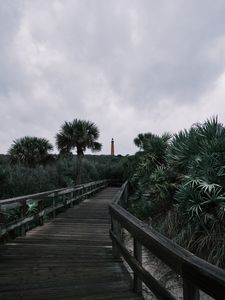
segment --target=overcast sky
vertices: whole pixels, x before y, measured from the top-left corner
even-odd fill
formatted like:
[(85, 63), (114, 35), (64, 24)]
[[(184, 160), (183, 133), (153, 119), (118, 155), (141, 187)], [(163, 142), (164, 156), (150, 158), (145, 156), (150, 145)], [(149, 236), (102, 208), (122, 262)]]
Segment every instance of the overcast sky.
[(138, 133), (151, 132), (160, 134), (166, 131), (173, 132), (189, 127), (192, 123), (201, 122), (213, 115), (217, 115), (223, 124), (225, 116), (225, 0), (220, 0), (54, 0), (0, 0), (0, 153), (6, 153), (13, 140), (27, 135), (47, 138), (55, 144), (55, 135), (64, 121), (71, 121), (75, 118), (91, 120), (96, 123), (101, 133), (99, 141), (103, 143), (103, 153), (109, 153), (111, 137), (115, 139), (116, 154), (127, 154), (136, 151), (133, 140)]

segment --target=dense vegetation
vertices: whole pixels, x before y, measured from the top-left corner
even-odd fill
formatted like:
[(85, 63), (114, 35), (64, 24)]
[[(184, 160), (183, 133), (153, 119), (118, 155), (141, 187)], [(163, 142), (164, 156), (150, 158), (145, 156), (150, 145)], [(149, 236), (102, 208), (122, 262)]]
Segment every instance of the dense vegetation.
[(195, 124), (188, 130), (184, 130), (172, 136), (166, 134), (159, 136), (150, 133), (144, 134), (140, 134), (134, 141), (140, 150), (134, 157), (128, 159), (128, 167), (130, 171), (130, 185), (132, 189), (131, 205), (130, 209), (140, 218), (144, 219), (170, 238), (200, 256), (217, 265), (225, 266), (225, 231), (225, 127), (219, 122), (217, 118), (213, 118), (201, 124)]
[[(129, 179), (131, 189), (130, 210), (140, 218), (146, 221), (167, 236), (201, 257), (219, 266), (225, 267), (225, 128), (215, 117), (201, 124), (195, 124), (188, 130), (181, 131), (174, 135), (166, 133), (161, 136), (150, 133), (140, 134), (133, 140), (139, 150), (135, 155), (125, 157), (119, 156), (115, 157), (104, 155), (83, 155), (87, 147), (95, 151), (101, 149), (101, 144), (96, 141), (99, 135), (98, 129), (94, 123), (82, 121), (76, 119), (70, 123), (65, 122), (56, 136), (56, 143), (60, 152), (59, 156), (50, 154), (52, 146), (47, 140), (35, 138), (25, 137), (14, 142), (9, 151), (9, 155), (0, 155), (0, 199), (75, 185), (78, 181), (83, 183), (96, 180), (109, 178), (119, 180)], [(72, 154), (72, 149), (76, 149), (77, 155)]]
[[(59, 188), (75, 185), (77, 162), (77, 157), (72, 154), (68, 156), (53, 155), (49, 163), (44, 164), (39, 164), (34, 167), (30, 167), (22, 164), (10, 164), (10, 157), (6, 155), (0, 155), (0, 199), (3, 199), (16, 196), (23, 195)], [(81, 179), (82, 183), (88, 182), (101, 179), (110, 178), (121, 180), (125, 179), (125, 176), (123, 166), (123, 161), (127, 158), (120, 156), (113, 157), (106, 155), (86, 155), (83, 161), (83, 166), (81, 172)]]

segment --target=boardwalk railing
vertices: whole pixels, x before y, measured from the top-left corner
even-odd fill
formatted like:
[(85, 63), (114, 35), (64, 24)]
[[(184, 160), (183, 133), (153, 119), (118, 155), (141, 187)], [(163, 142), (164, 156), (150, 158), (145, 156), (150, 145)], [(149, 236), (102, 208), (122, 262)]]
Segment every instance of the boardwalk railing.
[[(126, 210), (128, 191), (128, 185), (126, 181), (116, 196), (113, 203), (109, 206), (112, 223), (110, 234), (113, 244), (113, 251), (115, 256), (122, 256), (126, 261), (134, 272), (133, 281), (134, 291), (140, 294), (142, 293), (142, 281), (155, 294), (158, 299), (175, 299), (150, 273), (143, 268), (142, 263), (142, 245), (166, 264), (174, 271), (182, 277), (183, 281), (183, 300), (195, 300), (199, 299), (199, 290), (203, 291), (207, 294), (216, 299), (221, 300), (225, 300), (225, 271), (197, 257), (162, 235), (135, 217)], [(127, 250), (122, 240), (121, 231), (123, 227), (130, 233), (133, 238), (133, 255)]]
[(7, 237), (9, 233), (15, 236), (21, 235), (25, 235), (27, 230), (31, 227), (34, 227), (38, 225), (43, 225), (45, 218), (50, 216), (54, 218), (58, 210), (67, 208), (80, 203), (84, 199), (88, 197), (107, 186), (109, 182), (105, 180), (97, 181), (69, 188), (58, 189), (40, 193), (3, 200), (0, 200), (0, 239), (3, 240)]

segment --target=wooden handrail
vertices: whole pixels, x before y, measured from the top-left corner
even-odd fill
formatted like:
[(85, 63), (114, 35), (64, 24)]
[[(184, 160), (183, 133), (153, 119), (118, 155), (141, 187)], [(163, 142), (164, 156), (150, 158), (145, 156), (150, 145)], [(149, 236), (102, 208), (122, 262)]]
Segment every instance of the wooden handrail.
[(70, 191), (73, 190), (77, 189), (76, 190), (91, 186), (95, 183), (100, 182), (104, 182), (108, 180), (99, 180), (101, 181), (96, 181), (84, 184), (79, 185), (72, 188), (63, 188), (46, 191), (39, 193), (32, 194), (23, 196), (16, 197), (0, 200), (0, 205), (4, 205), (9, 204), (23, 202), (24, 200), (28, 200), (30, 199), (34, 200), (39, 199), (43, 197), (45, 197), (56, 192), (65, 192), (66, 190)]
[[(28, 229), (28, 226), (31, 222), (34, 225), (43, 225), (45, 216), (50, 215), (53, 217), (55, 217), (57, 210), (64, 208), (70, 207), (76, 204), (78, 204), (84, 199), (101, 189), (105, 187), (109, 184), (109, 180), (102, 180), (98, 181), (92, 182), (69, 188), (57, 189), (40, 193), (18, 197), (2, 200), (0, 200), (0, 239), (4, 241), (5, 238), (9, 232), (13, 232), (15, 236), (24, 235)], [(9, 211), (15, 209), (19, 209), (19, 214), (16, 218), (9, 222), (4, 216), (4, 212), (7, 210)], [(36, 210), (32, 214), (28, 214), (28, 206), (32, 203), (36, 203)]]
[[(175, 243), (141, 221), (134, 216), (125, 209), (127, 201), (128, 192), (128, 183), (125, 182), (116, 196), (115, 195), (114, 201), (109, 207), (112, 223), (110, 234), (113, 244), (113, 252), (115, 256), (122, 255), (134, 272), (134, 290), (141, 294), (141, 282), (143, 281), (156, 296), (160, 299), (176, 299), (163, 287), (142, 267), (141, 256), (141, 247), (143, 246), (159, 258), (172, 269), (183, 278), (183, 295), (185, 300), (195, 300), (199, 299), (199, 289), (218, 300), (225, 300), (225, 271), (215, 266), (196, 256)], [(121, 228), (125, 228), (130, 233), (134, 240), (134, 257), (127, 251), (122, 241), (121, 234)]]

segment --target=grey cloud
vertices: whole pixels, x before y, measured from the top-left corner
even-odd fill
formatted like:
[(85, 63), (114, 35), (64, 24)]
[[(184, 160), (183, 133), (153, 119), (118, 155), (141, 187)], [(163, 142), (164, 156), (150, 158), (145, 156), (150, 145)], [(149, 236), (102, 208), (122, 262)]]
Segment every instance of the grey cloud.
[[(45, 136), (54, 142), (54, 135), (63, 121), (76, 117), (89, 119), (95, 121), (101, 130), (106, 153), (112, 136), (118, 141), (118, 151), (124, 154), (135, 151), (131, 140), (141, 131), (150, 131), (177, 130), (192, 123), (192, 118), (181, 120), (174, 126), (174, 118), (181, 112), (195, 115), (196, 108), (203, 100), (210, 104), (215, 95), (222, 97), (221, 87), (217, 87), (217, 82), (225, 70), (225, 17), (225, 1), (190, 1), (178, 0), (172, 1), (126, 0), (122, 1), (86, 0), (79, 1), (69, 0), (54, 0), (48, 1), (40, 0), (28, 1), (19, 0), (15, 1), (1, 1), (0, 6), (0, 117), (0, 152), (5, 152), (14, 138), (27, 134)], [(212, 109), (202, 112), (198, 117), (210, 116)], [(170, 120), (165, 110), (172, 107)], [(205, 97), (213, 90), (210, 97)]]

